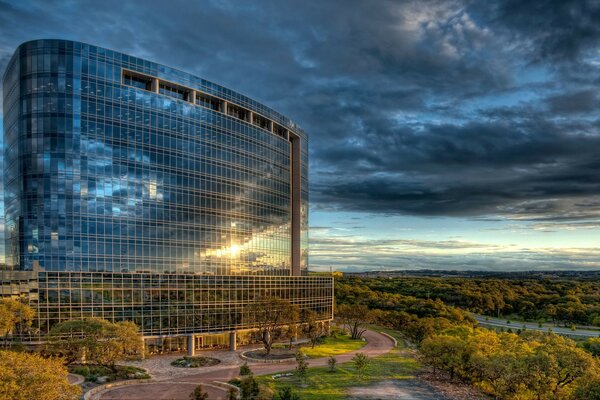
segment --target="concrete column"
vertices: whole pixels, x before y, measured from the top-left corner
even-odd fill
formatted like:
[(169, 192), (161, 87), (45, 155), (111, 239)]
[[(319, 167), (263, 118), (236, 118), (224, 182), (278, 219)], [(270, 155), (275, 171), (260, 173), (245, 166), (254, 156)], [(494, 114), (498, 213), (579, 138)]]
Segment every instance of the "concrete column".
[(254, 113), (252, 111), (248, 111), (249, 117), (248, 123), (249, 122), (251, 124), (255, 123), (254, 122)]
[(223, 101), (222, 104), (222, 109), (221, 111), (225, 114), (229, 113), (228, 112), (228, 103), (227, 101)]
[(274, 132), (274, 126), (273, 121), (269, 120), (268, 121), (268, 129), (270, 132)]
[(141, 356), (142, 360), (145, 359), (146, 348), (145, 341), (145, 340), (142, 336), (141, 338), (142, 348), (142, 352)]
[(195, 90), (191, 90), (188, 94), (189, 97), (190, 95), (190, 98), (188, 98), (188, 101), (194, 104), (196, 104), (196, 92)]
[(192, 334), (191, 334), (187, 336), (187, 355), (191, 357), (191, 356), (195, 356), (195, 336)]
[(152, 86), (151, 88), (152, 92), (157, 93), (159, 93), (159, 82), (158, 78), (153, 78), (152, 81)]
[(291, 246), (292, 276), (301, 276), (300, 264), (301, 248), (301, 162), (300, 158), (301, 154), (300, 137), (293, 135), (290, 131), (291, 153), (291, 191), (292, 206), (291, 209)]
[(230, 333), (230, 351), (235, 351), (237, 350), (236, 333), (237, 332), (233, 331), (231, 332)]

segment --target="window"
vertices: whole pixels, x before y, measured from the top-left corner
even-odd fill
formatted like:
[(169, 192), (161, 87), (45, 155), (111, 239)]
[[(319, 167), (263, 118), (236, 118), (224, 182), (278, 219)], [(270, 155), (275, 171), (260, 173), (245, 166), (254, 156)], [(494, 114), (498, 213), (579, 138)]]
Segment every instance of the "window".
[(227, 111), (228, 116), (232, 116), (242, 120), (246, 120), (246, 115), (247, 111), (242, 108), (232, 104), (228, 104)]
[(179, 99), (183, 100), (187, 100), (188, 96), (188, 91), (185, 90), (181, 88), (176, 87), (172, 85), (167, 84), (163, 82), (160, 82), (159, 87), (159, 93), (165, 95)]
[(221, 109), (221, 101), (213, 97), (202, 94), (197, 94), (196, 99), (197, 104), (202, 106), (216, 111), (220, 111)]
[(255, 114), (254, 117), (254, 124), (264, 129), (269, 129), (269, 121), (265, 118), (257, 114)]
[(126, 85), (131, 86), (150, 91), (152, 87), (152, 78), (138, 74), (135, 74), (124, 70), (123, 75), (123, 84)]

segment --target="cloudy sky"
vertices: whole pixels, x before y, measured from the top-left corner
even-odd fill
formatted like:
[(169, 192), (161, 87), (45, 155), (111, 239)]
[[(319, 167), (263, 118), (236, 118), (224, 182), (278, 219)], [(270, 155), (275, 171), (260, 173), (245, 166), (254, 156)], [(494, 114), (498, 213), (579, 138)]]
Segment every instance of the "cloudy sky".
[(298, 122), (310, 134), (311, 236), (311, 264), (314, 269), (413, 269), (418, 268), (504, 270), (539, 269), (600, 269), (600, 125), (598, 85), (600, 81), (600, 4), (595, 1), (386, 1), (382, 0), (210, 1), (4, 1), (0, 0), (0, 71), (20, 42), (41, 38), (62, 38), (82, 41), (137, 55), (190, 72), (234, 89), (267, 104)]

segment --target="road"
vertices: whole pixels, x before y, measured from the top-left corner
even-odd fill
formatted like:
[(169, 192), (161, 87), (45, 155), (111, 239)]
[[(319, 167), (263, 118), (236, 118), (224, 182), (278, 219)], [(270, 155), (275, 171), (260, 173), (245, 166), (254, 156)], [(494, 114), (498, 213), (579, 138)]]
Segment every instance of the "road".
[(514, 331), (518, 329), (523, 329), (524, 327), (529, 330), (548, 332), (549, 327), (554, 333), (566, 336), (573, 337), (587, 338), (590, 337), (600, 337), (600, 330), (578, 329), (574, 331), (569, 328), (561, 327), (557, 327), (549, 324), (545, 324), (540, 328), (538, 323), (532, 322), (512, 321), (508, 324), (506, 319), (502, 319), (474, 314), (470, 314), (479, 322), (479, 324), (485, 327), (501, 327), (506, 329), (510, 328)]

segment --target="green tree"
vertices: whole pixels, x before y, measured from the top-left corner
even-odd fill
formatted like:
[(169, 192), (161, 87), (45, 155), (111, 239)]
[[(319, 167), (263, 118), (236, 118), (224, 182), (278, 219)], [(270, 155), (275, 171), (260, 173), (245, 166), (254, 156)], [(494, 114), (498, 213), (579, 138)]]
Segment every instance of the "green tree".
[(318, 322), (318, 315), (315, 311), (311, 310), (306, 310), (302, 315), (303, 330), (305, 335), (309, 338), (312, 347), (313, 349), (319, 340), (325, 333), (322, 324)]
[(290, 324), (297, 323), (298, 310), (298, 306), (277, 297), (265, 297), (251, 304), (250, 307), (252, 313), (258, 326), (258, 330), (260, 335), (260, 339), (264, 345), (266, 353), (268, 356), (271, 351), (273, 343), (282, 327)]
[(78, 386), (70, 385), (67, 379), (68, 372), (59, 358), (47, 359), (35, 354), (21, 353), (9, 351), (0, 351), (0, 399), (15, 400), (74, 400), (79, 398), (81, 390)]
[(82, 320), (70, 320), (55, 325), (51, 330), (48, 337), (48, 348), (52, 353), (63, 355), (69, 363), (83, 360), (115, 369), (115, 362), (120, 359), (131, 359), (138, 358), (143, 354), (144, 348), (142, 338), (137, 327), (133, 322), (125, 321), (114, 323), (98, 318), (89, 318)]
[(600, 400), (600, 374), (592, 372), (584, 377), (580, 380), (578, 385), (574, 391), (574, 399), (596, 400)]
[(307, 363), (305, 354), (302, 351), (298, 350), (295, 355), (296, 363), (297, 363), (296, 367), (296, 371), (297, 375), (303, 378), (305, 377), (308, 369), (308, 363)]
[(336, 372), (337, 360), (334, 356), (330, 356), (328, 359), (327, 363), (328, 363), (330, 373), (331, 372)]
[(6, 349), (9, 343), (8, 339), (9, 335), (15, 332), (26, 332), (31, 327), (35, 312), (30, 306), (18, 300), (11, 298), (2, 298), (0, 301), (0, 335), (4, 336), (4, 345)]
[(582, 347), (587, 351), (593, 355), (593, 356), (600, 357), (600, 338), (590, 338), (588, 339), (582, 343)]
[(366, 325), (371, 322), (373, 316), (368, 306), (356, 304), (350, 305), (342, 304), (337, 307), (336, 316), (339, 320), (346, 328), (350, 332), (352, 339), (360, 339), (366, 330), (367, 330)]
[(237, 400), (238, 398), (238, 390), (237, 390), (233, 387), (229, 389), (228, 394), (228, 400)]
[(274, 400), (300, 400), (300, 397), (294, 393), (291, 387), (282, 387), (277, 393), (274, 398)]
[(554, 334), (541, 336), (541, 340), (529, 344), (535, 349), (523, 360), (529, 373), (528, 386), (535, 392), (548, 398), (559, 398), (568, 397), (572, 392), (575, 381), (583, 376), (595, 367), (596, 363), (592, 355), (577, 347), (573, 340)]
[(240, 365), (240, 373), (239, 371), (240, 376), (243, 376), (252, 375), (252, 372), (250, 368), (247, 363), (246, 361), (241, 367)]
[(462, 372), (468, 361), (469, 353), (468, 343), (463, 338), (447, 335), (434, 335), (425, 339), (421, 343), (420, 348), (421, 358), (424, 364), (432, 366), (435, 374), (439, 370), (447, 371), (450, 375), (450, 379), (453, 380), (456, 374)]
[(190, 395), (189, 398), (192, 400), (208, 400), (208, 393), (204, 392), (203, 390), (203, 386), (200, 384), (195, 387), (193, 391)]
[(249, 375), (242, 379), (240, 385), (240, 390), (241, 400), (250, 400), (254, 398), (259, 395), (260, 391), (258, 383), (253, 375)]
[(352, 359), (352, 360), (357, 371), (360, 379), (364, 379), (366, 372), (366, 370), (370, 363), (370, 360), (368, 356), (361, 352), (358, 352)]

